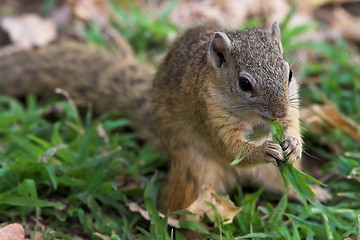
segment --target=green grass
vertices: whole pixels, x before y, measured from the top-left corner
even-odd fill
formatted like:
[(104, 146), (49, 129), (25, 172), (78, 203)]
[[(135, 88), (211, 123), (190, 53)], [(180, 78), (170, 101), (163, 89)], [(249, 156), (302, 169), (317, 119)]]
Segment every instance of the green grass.
[[(155, 168), (164, 164), (164, 160), (160, 154), (145, 146), (140, 148), (137, 144), (133, 133), (121, 132), (130, 123), (125, 119), (121, 118), (121, 114), (113, 114), (112, 120), (108, 120), (110, 113), (92, 119), (90, 107), (84, 121), (80, 120), (77, 111), (69, 102), (56, 102), (43, 105), (39, 105), (33, 96), (28, 96), (25, 108), (16, 100), (5, 97), (0, 97), (0, 126), (1, 146), (2, 150), (0, 154), (1, 163), (0, 193), (0, 222), (17, 221), (22, 221), (29, 230), (35, 231), (38, 221), (45, 225), (49, 230), (48, 238), (59, 236), (64, 237), (68, 232), (81, 233), (92, 237), (94, 232), (110, 235), (113, 230), (120, 237), (134, 238), (137, 231), (134, 225), (139, 223), (139, 216), (131, 213), (126, 206), (130, 200), (142, 198), (144, 187)], [(46, 118), (47, 112), (56, 110), (60, 118), (53, 123)], [(100, 125), (109, 136), (107, 138), (98, 132)], [(77, 223), (74, 230), (67, 228), (68, 223)], [(50, 229), (54, 230), (62, 229), (63, 233), (55, 231), (51, 233)]]
[[(166, 160), (161, 154), (150, 147), (139, 143), (134, 134), (128, 130), (131, 123), (118, 112), (105, 113), (99, 116), (92, 114), (91, 105), (82, 115), (69, 101), (37, 101), (34, 96), (28, 96), (24, 104), (17, 100), (6, 96), (0, 96), (0, 222), (20, 222), (33, 237), (36, 231), (42, 231), (44, 239), (65, 239), (100, 239), (95, 233), (108, 236), (112, 239), (185, 239), (183, 232), (168, 226), (166, 219), (158, 216), (157, 204), (166, 174)], [(329, 161), (322, 168), (323, 175), (335, 175), (325, 182), (334, 197), (325, 207), (305, 196), (302, 203), (290, 201), (285, 193), (281, 198), (267, 193), (262, 189), (244, 192), (239, 186), (232, 197), (237, 206), (241, 206), (243, 210), (237, 214), (232, 224), (208, 228), (188, 221), (181, 221), (181, 227), (203, 233), (203, 239), (329, 239), (360, 238), (360, 227), (358, 217), (360, 213), (360, 145), (338, 129), (327, 129), (327, 133), (319, 136), (309, 130), (304, 132), (306, 149), (314, 155)], [(339, 40), (333, 43), (296, 41), (296, 36), (316, 26), (312, 23), (289, 29), (286, 20), (282, 25), (283, 43), (286, 57), (292, 61), (291, 54), (297, 50), (305, 47), (317, 52), (320, 57), (316, 61), (307, 63), (299, 69), (299, 77), (312, 76), (320, 77), (320, 83), (303, 87), (301, 92), (303, 104), (320, 103), (326, 101), (322, 96), (326, 95), (329, 100), (334, 102), (342, 112), (355, 121), (360, 122), (360, 71), (345, 41)], [(138, 9), (127, 12), (121, 9), (112, 1), (114, 11), (118, 19), (111, 24), (131, 42), (139, 55), (143, 56), (148, 49), (154, 52), (161, 52), (166, 46), (167, 35), (178, 29), (166, 18), (173, 5), (155, 20)], [(90, 41), (105, 46), (105, 41), (98, 26), (90, 24), (83, 34)], [(151, 221), (144, 220), (138, 213), (131, 212), (127, 206), (130, 202), (140, 203), (148, 211)], [(322, 147), (337, 143), (342, 151), (336, 154)], [(292, 185), (305, 180), (303, 175), (292, 177), (285, 172)], [(131, 17), (131, 26), (122, 26), (122, 20)], [(303, 181), (300, 186), (307, 186)], [(258, 24), (254, 21), (248, 24)]]

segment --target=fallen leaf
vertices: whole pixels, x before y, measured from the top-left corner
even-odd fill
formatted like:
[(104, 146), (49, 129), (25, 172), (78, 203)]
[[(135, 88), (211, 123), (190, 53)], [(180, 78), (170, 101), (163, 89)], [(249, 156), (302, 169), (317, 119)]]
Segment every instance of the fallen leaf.
[(348, 179), (352, 179), (357, 181), (360, 182), (360, 168), (353, 168), (349, 176), (347, 176)]
[[(149, 221), (150, 221), (149, 213), (144, 209), (140, 207), (137, 203), (133, 202), (131, 203), (129, 203), (128, 206), (130, 210), (130, 211), (134, 212), (138, 212), (143, 218)], [(168, 225), (176, 228), (180, 228), (179, 220), (174, 218), (168, 217)], [(160, 213), (159, 212), (159, 216), (162, 218), (166, 217), (165, 216), (164, 214)]]
[[(114, 28), (110, 26), (110, 18), (113, 17), (113, 12), (108, 2), (103, 0), (68, 0), (71, 10), (80, 20), (87, 21), (93, 21), (97, 23), (101, 28), (103, 32), (106, 36), (108, 44), (111, 45), (110, 43), (113, 42), (119, 46), (119, 50), (122, 56), (131, 58), (135, 56), (131, 46), (123, 37), (119, 32), (114, 30)], [(139, 7), (141, 6), (140, 2), (138, 1), (122, 0), (124, 1), (117, 0), (122, 8), (124, 8), (129, 5), (134, 4)]]
[(220, 1), (216, 0), (201, 0), (199, 1), (181, 1), (180, 3), (172, 13), (171, 16), (172, 21), (181, 26), (185, 27), (197, 22), (203, 23), (212, 22), (219, 23), (227, 27), (236, 28), (242, 24), (250, 17), (263, 17), (269, 25), (275, 21), (279, 21), (285, 17), (289, 9), (289, 5), (287, 1), (281, 0), (266, 1), (258, 0), (244, 0), (240, 1), (236, 0), (224, 0)]
[(360, 182), (360, 176), (347, 176), (347, 179), (353, 179), (359, 182)]
[(335, 18), (332, 23), (332, 27), (335, 31), (339, 31), (344, 37), (350, 40), (360, 42), (360, 17), (355, 17), (350, 14), (343, 9), (339, 7), (334, 10), (334, 16)]
[(0, 240), (23, 240), (25, 239), (24, 234), (24, 230), (23, 226), (17, 223), (13, 223), (15, 224), (10, 224), (0, 228)]
[(187, 209), (197, 215), (192, 216), (188, 216), (188, 220), (199, 221), (205, 214), (212, 222), (217, 223), (216, 219), (216, 215), (211, 205), (211, 204), (215, 206), (224, 224), (231, 224), (236, 214), (241, 211), (241, 208), (235, 206), (233, 202), (229, 199), (225, 197), (218, 195), (211, 187), (207, 186), (203, 186), (197, 198)]
[(102, 240), (109, 240), (112, 238), (110, 237), (97, 232), (96, 232), (93, 234)]
[(44, 239), (44, 237), (41, 232), (38, 231), (34, 234), (36, 235), (32, 238), (35, 240), (40, 240)]
[(9, 34), (11, 40), (17, 45), (22, 48), (29, 48), (33, 46), (41, 47), (49, 43), (54, 40), (57, 36), (56, 25), (50, 20), (41, 18), (37, 15), (33, 14), (27, 14), (25, 15), (4, 17), (1, 23), (1, 27)]
[(61, 29), (66, 28), (71, 20), (72, 16), (72, 14), (70, 6), (67, 4), (62, 5), (62, 6), (55, 9), (54, 10), (51, 14), (51, 20), (54, 22), (58, 29)]
[(68, 0), (69, 3), (73, 10), (73, 11), (77, 17), (83, 20), (92, 20), (98, 23), (99, 25), (104, 26), (108, 22), (110, 15), (110, 9), (107, 1), (101, 0)]
[(297, 6), (303, 11), (311, 12), (316, 9), (326, 4), (333, 2), (335, 0), (303, 0), (301, 1), (297, 1)]
[(324, 124), (330, 125), (331, 127), (340, 129), (354, 139), (355, 141), (360, 142), (360, 125), (359, 125), (349, 118), (343, 115), (337, 108), (334, 104), (330, 102), (324, 105), (320, 105), (314, 104), (309, 107), (302, 109), (302, 118), (305, 123), (312, 129), (321, 134)]
[(97, 132), (99, 136), (103, 139), (105, 144), (108, 145), (110, 144), (109, 138), (106, 132), (106, 131), (101, 123), (100, 122), (97, 126)]

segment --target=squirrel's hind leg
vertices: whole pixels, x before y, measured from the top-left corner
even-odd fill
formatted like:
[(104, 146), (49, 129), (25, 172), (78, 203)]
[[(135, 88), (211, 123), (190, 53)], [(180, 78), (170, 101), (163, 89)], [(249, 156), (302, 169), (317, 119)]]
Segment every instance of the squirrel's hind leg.
[(164, 197), (164, 209), (169, 211), (185, 209), (191, 205), (196, 200), (204, 186), (207, 186), (216, 192), (222, 193), (226, 193), (227, 188), (236, 183), (236, 175), (233, 168), (224, 166), (218, 161), (210, 156), (206, 156), (199, 152), (194, 148), (190, 147), (175, 150), (169, 157), (171, 161), (170, 170), (168, 176), (168, 180), (165, 188)]

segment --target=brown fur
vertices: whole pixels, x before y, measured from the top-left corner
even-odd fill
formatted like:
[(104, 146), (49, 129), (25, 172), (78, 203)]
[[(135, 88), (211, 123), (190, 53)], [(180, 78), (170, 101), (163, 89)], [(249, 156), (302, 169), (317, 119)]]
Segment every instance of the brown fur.
[[(269, 151), (274, 145), (269, 132), (269, 119), (276, 118), (283, 124), (285, 131), (284, 141), (290, 141), (288, 149), (290, 161), (295, 161), (301, 157), (301, 138), (299, 126), (299, 109), (296, 81), (288, 82), (289, 67), (282, 57), (282, 50), (278, 35), (266, 30), (247, 30), (240, 32), (227, 31), (216, 27), (198, 27), (188, 31), (172, 45), (166, 59), (160, 67), (154, 80), (152, 91), (152, 105), (157, 123), (158, 135), (171, 161), (169, 180), (165, 190), (165, 200), (166, 208), (172, 210), (185, 208), (194, 201), (203, 185), (208, 185), (217, 191), (224, 192), (236, 183), (265, 186), (268, 190), (279, 193), (283, 191), (282, 179), (277, 168), (269, 163)], [(239, 73), (245, 73), (250, 76), (256, 92), (254, 100), (244, 97), (238, 86)], [(220, 67), (219, 59), (212, 59), (209, 52), (209, 44), (215, 36), (215, 32), (223, 32), (217, 36), (226, 36), (230, 39), (224, 41), (224, 46), (216, 39), (214, 51), (223, 51), (226, 67)], [(251, 140), (248, 136), (257, 126), (265, 132), (261, 139)], [(231, 167), (230, 164), (240, 152), (243, 159), (237, 167)], [(275, 152), (283, 155), (281, 147), (276, 144)], [(294, 163), (299, 167), (300, 160)]]

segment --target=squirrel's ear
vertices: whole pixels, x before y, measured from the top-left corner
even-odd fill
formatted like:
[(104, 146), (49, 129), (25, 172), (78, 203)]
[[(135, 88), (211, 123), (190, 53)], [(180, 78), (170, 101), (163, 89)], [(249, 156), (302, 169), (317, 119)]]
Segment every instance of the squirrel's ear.
[(220, 70), (222, 73), (227, 64), (229, 53), (231, 45), (231, 41), (230, 40), (225, 33), (219, 32), (215, 32), (213, 39), (211, 40), (209, 48), (208, 57), (211, 63), (215, 68)]
[(279, 49), (281, 53), (282, 56), (283, 52), (281, 41), (281, 35), (280, 28), (278, 22), (274, 22), (272, 26), (272, 36), (278, 46)]

